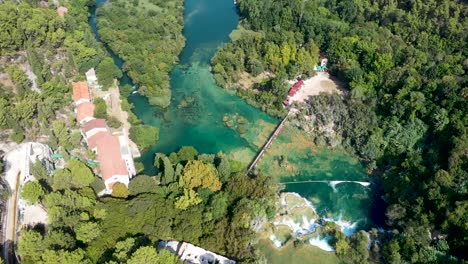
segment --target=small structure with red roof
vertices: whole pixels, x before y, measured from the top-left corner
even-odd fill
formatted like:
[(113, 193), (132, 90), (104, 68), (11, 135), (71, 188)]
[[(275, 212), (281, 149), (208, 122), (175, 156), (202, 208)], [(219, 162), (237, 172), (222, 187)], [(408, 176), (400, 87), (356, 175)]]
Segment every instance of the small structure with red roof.
[(296, 82), (289, 91), (288, 94), (290, 96), (294, 96), (297, 91), (303, 86), (304, 82), (305, 81), (301, 80), (297, 82)]
[(105, 119), (94, 119), (84, 124), (82, 131), (83, 138), (87, 141), (88, 139), (99, 132), (104, 132), (108, 131), (108, 129), (107, 124)]
[(86, 82), (75, 82), (77, 83), (73, 83), (73, 98), (75, 106), (78, 106), (83, 103), (87, 102), (91, 102), (91, 97), (88, 85)]
[(94, 113), (95, 107), (93, 103), (87, 102), (85, 102), (78, 105), (75, 110), (77, 117), (77, 121), (82, 125), (94, 119)]
[(283, 101), (283, 105), (285, 106), (289, 106), (290, 101), (289, 98), (290, 97), (294, 96), (302, 87), (304, 85), (304, 81), (303, 80), (299, 80), (301, 81), (296, 82), (291, 88), (288, 93), (288, 97)]

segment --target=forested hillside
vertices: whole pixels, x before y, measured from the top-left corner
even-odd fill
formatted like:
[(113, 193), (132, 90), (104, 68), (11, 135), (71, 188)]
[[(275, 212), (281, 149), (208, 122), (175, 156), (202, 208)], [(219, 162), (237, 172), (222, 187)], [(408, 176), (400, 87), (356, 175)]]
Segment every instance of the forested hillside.
[[(350, 92), (346, 98), (333, 95), (311, 98), (303, 108), (298, 125), (312, 127), (332, 123), (341, 144), (361, 156), (382, 186), (386, 204), (386, 240), (376, 251), (382, 254), (382, 260), (391, 263), (409, 262), (432, 263), (446, 263), (457, 258), (466, 259), (468, 224), (468, 175), (467, 102), (468, 96), (466, 71), (468, 67), (467, 50), (468, 6), (462, 1), (433, 0), (429, 1), (372, 1), (350, 0), (345, 1), (257, 0), (238, 0), (238, 6), (243, 19), (239, 30), (231, 35), (231, 42), (223, 47), (212, 61), (215, 78), (223, 86), (234, 86), (246, 72), (252, 77), (267, 71), (274, 78), (249, 90), (239, 89), (239, 94), (260, 104), (266, 110), (280, 110), (288, 88), (281, 85), (284, 81), (300, 74), (309, 75), (313, 64), (318, 63), (318, 49), (328, 57), (331, 73), (342, 80)], [(326, 144), (334, 139), (322, 134), (312, 133), (317, 143)], [(352, 255), (343, 250), (337, 253), (346, 261), (352, 262)], [(315, 121), (303, 117), (307, 115), (316, 115)]]
[(179, 152), (166, 156), (162, 154), (156, 155), (155, 164), (159, 172), (158, 177), (138, 176), (130, 182), (129, 189), (118, 184), (113, 187), (113, 197), (98, 198), (93, 190), (89, 185), (93, 179), (91, 171), (82, 163), (76, 160), (70, 161), (67, 167), (56, 171), (53, 177), (48, 176), (45, 170), (39, 163), (33, 166), (33, 173), (40, 183), (34, 182), (28, 184), (37, 186), (23, 189), (23, 197), (28, 198), (30, 203), (41, 203), (49, 212), (49, 223), (45, 232), (39, 228), (31, 229), (22, 233), (18, 251), (23, 263), (64, 263), (60, 260), (69, 259), (75, 260), (67, 263), (146, 263), (136, 260), (140, 250), (147, 247), (153, 248), (145, 258), (152, 263), (178, 263), (161, 251), (154, 259), (148, 259), (157, 252), (154, 248), (159, 240), (177, 240), (189, 242), (213, 251), (236, 259), (245, 261), (254, 259), (255, 255), (251, 244), (256, 235), (253, 229), (260, 226), (269, 217), (274, 216), (274, 204), (277, 190), (270, 177), (259, 176), (254, 179), (245, 176), (239, 163), (232, 161), (221, 155), (199, 154), (193, 147), (183, 147)]
[(61, 146), (65, 151), (69, 151), (79, 144), (81, 134), (77, 131), (73, 132), (74, 118), (70, 118), (71, 110), (71, 98), (69, 81), (77, 77), (79, 72), (83, 72), (99, 64), (106, 55), (98, 46), (86, 22), (88, 8), (83, 1), (72, 1), (69, 6), (71, 15), (64, 18), (59, 17), (55, 9), (41, 8), (25, 3), (18, 3), (7, 2), (0, 5), (0, 107), (0, 129), (3, 129), (2, 141), (10, 140), (20, 143), (24, 138), (28, 140), (45, 140), (55, 149)]
[(171, 0), (167, 1), (155, 0), (136, 1), (116, 0), (109, 0), (103, 7), (98, 9), (98, 29), (103, 41), (125, 62), (123, 68), (136, 84), (140, 85), (139, 92), (148, 97), (150, 104), (166, 108), (170, 103), (171, 93), (169, 85), (169, 73), (173, 66), (178, 60), (178, 56), (185, 44), (185, 40), (182, 34), (183, 22), (183, 0)]

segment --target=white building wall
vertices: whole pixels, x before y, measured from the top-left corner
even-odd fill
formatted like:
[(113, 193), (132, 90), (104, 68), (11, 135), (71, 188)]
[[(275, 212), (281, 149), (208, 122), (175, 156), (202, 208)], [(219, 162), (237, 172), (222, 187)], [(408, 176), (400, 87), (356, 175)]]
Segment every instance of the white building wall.
[(127, 175), (115, 175), (110, 178), (104, 181), (107, 190), (111, 190), (110, 186), (115, 183), (122, 183), (126, 185), (128, 188), (129, 182), (129, 176)]
[(83, 133), (83, 137), (84, 137), (87, 142), (88, 140), (88, 139), (100, 132), (106, 132), (107, 130), (107, 128), (95, 128), (85, 133)]
[(80, 99), (74, 103), (76, 108), (78, 106), (81, 104), (86, 102), (90, 102), (90, 100), (88, 99)]

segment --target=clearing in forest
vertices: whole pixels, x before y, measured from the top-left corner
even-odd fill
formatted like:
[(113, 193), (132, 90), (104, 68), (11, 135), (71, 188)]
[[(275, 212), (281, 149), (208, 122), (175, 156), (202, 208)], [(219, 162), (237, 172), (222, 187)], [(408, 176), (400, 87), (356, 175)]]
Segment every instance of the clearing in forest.
[(317, 75), (305, 80), (303, 86), (299, 89), (295, 95), (290, 97), (289, 101), (290, 103), (295, 102), (299, 102), (299, 103), (303, 102), (311, 96), (316, 96), (323, 92), (328, 93), (336, 93), (343, 94), (344, 91), (339, 83), (330, 77), (329, 73), (325, 72), (317, 72)]

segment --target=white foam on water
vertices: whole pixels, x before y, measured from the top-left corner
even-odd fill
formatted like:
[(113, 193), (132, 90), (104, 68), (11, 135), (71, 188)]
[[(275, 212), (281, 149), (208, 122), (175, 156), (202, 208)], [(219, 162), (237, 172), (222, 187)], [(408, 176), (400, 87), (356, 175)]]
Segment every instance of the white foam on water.
[(309, 242), (310, 244), (319, 248), (322, 250), (329, 252), (334, 252), (335, 250), (334, 248), (330, 246), (329, 242), (330, 238), (329, 236), (323, 238), (315, 237), (310, 239)]
[(278, 239), (276, 237), (273, 233), (269, 238), (277, 248), (281, 247), (282, 245), (281, 241)]
[(349, 236), (355, 233), (356, 233), (357, 225), (359, 221), (354, 222), (354, 223), (344, 220), (343, 221), (341, 215), (338, 219), (338, 220), (331, 218), (322, 218), (326, 221), (329, 222), (333, 222), (339, 226), (340, 226), (341, 231), (347, 236)]

